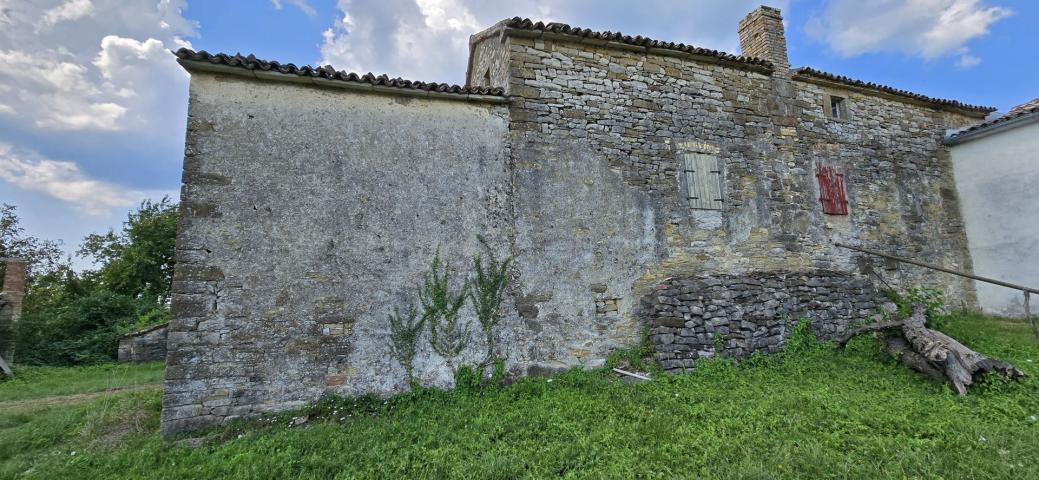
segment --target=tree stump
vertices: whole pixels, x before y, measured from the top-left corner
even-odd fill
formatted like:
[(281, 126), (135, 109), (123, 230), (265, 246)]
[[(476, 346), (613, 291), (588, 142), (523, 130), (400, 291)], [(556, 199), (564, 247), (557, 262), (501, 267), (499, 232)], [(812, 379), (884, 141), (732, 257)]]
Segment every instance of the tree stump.
[(942, 332), (926, 328), (926, 307), (914, 305), (912, 315), (904, 320), (880, 322), (853, 330), (839, 340), (838, 344), (841, 349), (854, 337), (871, 332), (886, 332), (885, 337), (881, 339), (882, 348), (892, 354), (908, 367), (936, 380), (947, 380), (958, 394), (965, 395), (976, 378), (985, 373), (996, 372), (1008, 378), (1017, 379), (1024, 376), (1023, 372), (1006, 362), (993, 359), (972, 350)]

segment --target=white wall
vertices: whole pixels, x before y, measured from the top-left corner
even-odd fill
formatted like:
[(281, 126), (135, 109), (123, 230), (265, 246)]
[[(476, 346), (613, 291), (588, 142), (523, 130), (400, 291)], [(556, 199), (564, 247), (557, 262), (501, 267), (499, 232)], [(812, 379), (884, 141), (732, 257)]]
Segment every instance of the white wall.
[[(1030, 124), (998, 132), (951, 147), (955, 176), (975, 274), (1039, 289), (1039, 121)], [(986, 313), (1005, 315), (1023, 316), (1023, 296), (1020, 291), (976, 281), (979, 304)], [(1032, 313), (1039, 311), (1039, 295), (1032, 295)]]

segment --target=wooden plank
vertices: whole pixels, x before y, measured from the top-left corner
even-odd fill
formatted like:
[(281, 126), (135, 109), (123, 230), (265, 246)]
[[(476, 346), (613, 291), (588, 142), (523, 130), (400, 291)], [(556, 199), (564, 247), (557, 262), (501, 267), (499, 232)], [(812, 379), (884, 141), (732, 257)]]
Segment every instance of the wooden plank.
[(1030, 306), (1030, 293), (1027, 289), (1023, 292), (1024, 296), (1024, 309), (1026, 318), (1031, 324), (1036, 338), (1039, 342), (1039, 326), (1037, 326), (1036, 319), (1032, 316)]
[(717, 157), (711, 155), (699, 153), (682, 153), (682, 159), (685, 172), (686, 194), (690, 207), (696, 209), (719, 209), (723, 207), (721, 187), (721, 174)]
[(717, 209), (722, 209), (721, 172), (717, 157), (706, 155), (702, 155), (704, 168), (705, 198), (706, 203), (710, 208)]

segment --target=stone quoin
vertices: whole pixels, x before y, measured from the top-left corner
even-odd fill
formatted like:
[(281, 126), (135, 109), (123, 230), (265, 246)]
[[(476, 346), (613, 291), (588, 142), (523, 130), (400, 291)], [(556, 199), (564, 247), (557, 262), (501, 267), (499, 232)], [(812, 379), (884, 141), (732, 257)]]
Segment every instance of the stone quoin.
[[(408, 389), (404, 369), (390, 354), (388, 314), (417, 301), (415, 287), (437, 251), (461, 277), (485, 241), (501, 257), (515, 257), (497, 341), (513, 377), (600, 365), (613, 349), (635, 345), (647, 328), (664, 368), (679, 371), (714, 353), (737, 355), (781, 349), (794, 320), (808, 317), (819, 334), (835, 336), (873, 311), (878, 276), (891, 285), (931, 284), (970, 305), (975, 301), (971, 282), (889, 264), (832, 245), (835, 241), (872, 248), (970, 272), (971, 268), (944, 132), (977, 121), (993, 110), (926, 96), (804, 68), (789, 69), (780, 11), (762, 6), (738, 25), (744, 57), (681, 44), (517, 18), (505, 20), (471, 37), (466, 87), (427, 83), (182, 50), (177, 57), (192, 75), (161, 430), (168, 435), (240, 417), (300, 407), (325, 395), (390, 394)], [(454, 380), (447, 362), (420, 342), (414, 373), (421, 385), (451, 387)], [(455, 364), (483, 359), (483, 343), (475, 339)], [(476, 321), (469, 305), (462, 310), (462, 321)]]

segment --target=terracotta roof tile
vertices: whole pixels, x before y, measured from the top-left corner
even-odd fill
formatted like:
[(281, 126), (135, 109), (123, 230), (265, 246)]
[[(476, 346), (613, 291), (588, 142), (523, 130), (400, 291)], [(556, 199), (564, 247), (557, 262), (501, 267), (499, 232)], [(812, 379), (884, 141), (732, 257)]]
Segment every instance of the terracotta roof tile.
[(797, 76), (808, 77), (812, 77), (845, 84), (858, 87), (870, 89), (937, 105), (946, 106), (989, 113), (996, 110), (995, 108), (965, 104), (959, 101), (935, 98), (875, 83), (852, 79), (848, 77), (833, 74), (821, 71), (808, 67), (802, 67), (793, 70), (796, 78)]
[(418, 90), (450, 94), (471, 95), (504, 96), (504, 91), (500, 88), (476, 87), (462, 86), (443, 83), (434, 83), (408, 80), (369, 73), (362, 75), (355, 73), (335, 70), (332, 66), (315, 67), (307, 66), (298, 67), (291, 63), (283, 64), (276, 61), (261, 60), (252, 55), (247, 56), (222, 54), (211, 54), (205, 51), (195, 51), (184, 47), (174, 53), (181, 60), (200, 62), (252, 70), (256, 70), (339, 81), (410, 90)]
[(970, 134), (989, 129), (1006, 123), (1010, 121), (1033, 115), (1039, 118), (1039, 99), (1012, 108), (1007, 114), (1006, 114), (990, 120), (978, 123), (954, 133), (947, 135), (946, 142), (958, 140)]
[(1008, 111), (1007, 115), (1015, 114), (1024, 111), (1028, 110), (1032, 110), (1037, 107), (1039, 107), (1039, 97), (1028, 102), (1018, 105), (1014, 107)]
[(631, 36), (618, 32), (602, 32), (555, 22), (545, 23), (540, 21), (535, 22), (528, 18), (516, 17), (500, 22), (504, 27), (520, 30), (536, 31), (567, 35), (591, 39), (616, 42), (649, 48), (655, 48), (678, 51), (703, 56), (712, 57), (731, 62), (740, 63), (772, 69), (772, 64), (765, 60), (753, 57), (741, 56), (680, 43), (662, 41), (642, 36)]

